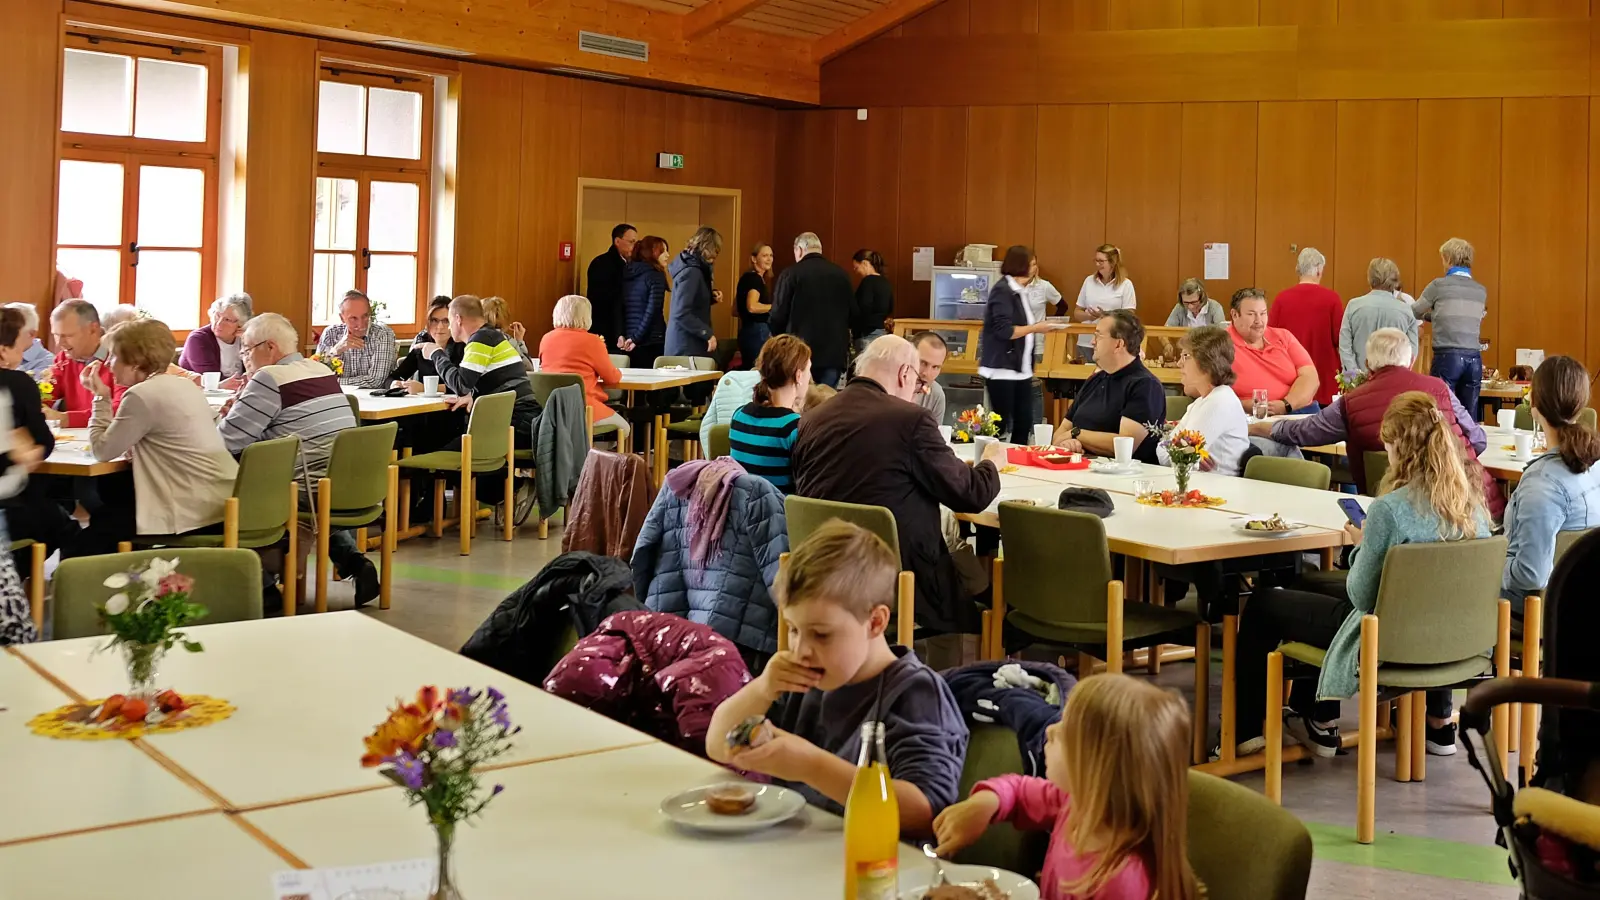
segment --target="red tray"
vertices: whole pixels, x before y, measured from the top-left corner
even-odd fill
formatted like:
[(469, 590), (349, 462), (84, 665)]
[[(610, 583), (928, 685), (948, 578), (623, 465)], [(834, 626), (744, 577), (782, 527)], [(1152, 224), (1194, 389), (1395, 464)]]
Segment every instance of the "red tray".
[(1052, 470), (1081, 470), (1089, 468), (1090, 462), (1087, 457), (1080, 457), (1079, 462), (1052, 463), (1047, 461), (1042, 455), (1037, 455), (1031, 465)]
[(1050, 463), (1045, 461), (1044, 455), (1027, 447), (1012, 447), (1007, 449), (1007, 461), (1012, 464), (1032, 466), (1054, 470), (1079, 470), (1088, 468), (1089, 462), (1087, 458), (1080, 458), (1079, 463)]

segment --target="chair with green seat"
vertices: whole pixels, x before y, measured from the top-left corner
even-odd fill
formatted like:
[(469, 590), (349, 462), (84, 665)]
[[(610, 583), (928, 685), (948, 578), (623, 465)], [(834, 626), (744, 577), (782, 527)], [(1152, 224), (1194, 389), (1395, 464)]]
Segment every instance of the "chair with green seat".
[(1317, 490), (1327, 490), (1331, 483), (1331, 471), (1327, 465), (1308, 460), (1277, 457), (1256, 456), (1247, 463), (1243, 475), (1245, 479), (1309, 488)]
[(1179, 421), (1195, 400), (1184, 394), (1166, 396), (1166, 420), (1171, 421)]
[[(461, 450), (442, 450), (400, 459), (397, 464), (403, 473), (426, 473), (434, 475), (433, 514), (432, 533), (440, 538), (447, 524), (443, 514), (445, 475), (455, 475), (459, 480), (456, 494), (457, 522), (460, 528), (460, 555), (470, 555), (470, 543), (478, 520), (474, 481), (478, 475), (504, 471), (505, 484), (504, 503), (514, 505), (514, 432), (511, 422), (516, 395), (512, 390), (478, 397), (474, 403), (466, 434), (461, 438)], [(508, 514), (503, 517), (503, 540), (512, 540), (513, 516)]]
[[(574, 385), (584, 392), (584, 385), (580, 375), (566, 373), (538, 372), (529, 374), (530, 383), (533, 388), (533, 393), (541, 408), (547, 405), (550, 394), (558, 388)], [(615, 440), (618, 430), (616, 426), (611, 424), (596, 426), (593, 420), (593, 410), (585, 402), (585, 417), (591, 447), (595, 438), (602, 437)], [(534, 457), (533, 450), (518, 451), (516, 458), (518, 462), (532, 465)]]
[[(1519, 430), (1530, 431), (1535, 428), (1530, 401), (1524, 400), (1515, 407), (1516, 418), (1514, 427)], [(1585, 407), (1579, 411), (1578, 422), (1591, 429), (1596, 429), (1597, 417), (1596, 411), (1590, 407)]]
[(1253, 790), (1216, 776), (1192, 770), (1188, 772), (1189, 796), (1187, 830), (1189, 862), (1211, 898), (1249, 898), (1253, 900), (1305, 900), (1314, 848), (1307, 827), (1295, 816)]
[[(1006, 822), (992, 824), (979, 840), (955, 855), (956, 863), (997, 867), (1035, 879), (1042, 867), (1051, 835), (1046, 831), (1023, 831)], [(1021, 774), (1025, 769), (1016, 731), (1002, 725), (970, 724), (970, 738), (959, 784), (958, 798), (968, 798), (974, 785), (983, 780), (1009, 774)]]
[[(696, 458), (700, 449), (700, 429), (704, 414), (704, 404), (709, 398), (712, 384), (700, 385), (696, 384), (682, 389), (682, 393), (691, 410), (688, 417), (665, 425), (667, 440), (683, 441), (682, 454), (685, 461)], [(716, 371), (716, 361), (710, 357), (664, 356), (656, 359), (656, 367), (676, 365), (699, 371)]]
[[(1384, 689), (1398, 694), (1395, 780), (1423, 780), (1425, 775), (1424, 728), (1426, 720), (1422, 691), (1460, 687), (1492, 674), (1497, 660), (1508, 668), (1510, 648), (1510, 603), (1499, 598), (1507, 545), (1505, 536), (1484, 539), (1404, 544), (1390, 547), (1385, 557), (1374, 610), (1361, 619), (1358, 704), (1361, 727), (1358, 736), (1357, 842), (1371, 844), (1375, 831), (1375, 782), (1378, 694)], [(1314, 668), (1322, 667), (1327, 649), (1290, 641), (1269, 656), (1265, 709), (1281, 710), (1283, 683), (1283, 659)], [(1267, 794), (1274, 799), (1281, 781), (1282, 745), (1269, 739), (1267, 743)]]
[(390, 609), (392, 594), (392, 557), (398, 525), (397, 516), (399, 466), (391, 461), (399, 423), (388, 422), (359, 428), (345, 429), (336, 435), (330, 454), (326, 474), (315, 486), (313, 509), (298, 511), (299, 522), (315, 526), (316, 594), (316, 612), (326, 612), (330, 536), (333, 528), (362, 530), (381, 519), (384, 531), (381, 542), (380, 609)]
[(707, 458), (713, 460), (731, 455), (730, 425), (726, 424), (718, 424), (712, 426), (708, 436)]
[(357, 395), (353, 394), (346, 394), (348, 404), (351, 410), (352, 414), (355, 418), (358, 425), (361, 423), (361, 411)]
[[(1123, 582), (1113, 579), (1111, 559), (1103, 520), (1091, 514), (1006, 502), (998, 507), (1003, 557), (995, 562), (992, 613), (979, 647), (983, 658), (998, 658), (1012, 648), (1031, 646), (1075, 650), (1080, 656), (1080, 677), (1088, 674), (1085, 655), (1102, 659), (1110, 672), (1122, 672), (1124, 652), (1168, 643), (1210, 648), (1210, 625), (1194, 612), (1124, 600)], [(1206, 718), (1203, 702), (1195, 713), (1196, 753), (1203, 745)], [(1196, 694), (1200, 699), (1206, 697), (1208, 666), (1196, 665)]]
[(152, 558), (179, 559), (178, 572), (194, 578), (191, 600), (208, 608), (200, 625), (262, 618), (262, 584), (260, 560), (252, 550), (237, 548), (179, 547), (64, 559), (55, 571), (52, 622), (54, 640), (105, 635), (96, 608), (114, 593), (102, 584), (110, 575), (144, 567)]
[(1367, 481), (1367, 493), (1375, 497), (1380, 495), (1380, 489), (1389, 467), (1389, 458), (1386, 451), (1365, 451), (1363, 456)]
[[(858, 526), (874, 534), (884, 541), (895, 558), (901, 558), (897, 526), (892, 512), (888, 508), (801, 497), (791, 494), (784, 500), (786, 525), (791, 549), (799, 546), (824, 525), (836, 519)], [(910, 647), (914, 639), (914, 579), (911, 572), (902, 570), (899, 580), (896, 613), (898, 643)]]
[[(300, 451), (300, 437), (291, 435), (248, 445), (241, 453), (232, 496), (226, 501), (223, 533), (167, 535), (137, 535), (131, 543), (147, 547), (237, 548), (256, 550), (272, 547), (287, 539), (282, 592), (285, 614), (293, 614), (298, 566), (296, 529), (290, 526), (295, 520), (300, 487), (296, 480), (296, 469)], [(126, 541), (118, 549), (132, 548)]]

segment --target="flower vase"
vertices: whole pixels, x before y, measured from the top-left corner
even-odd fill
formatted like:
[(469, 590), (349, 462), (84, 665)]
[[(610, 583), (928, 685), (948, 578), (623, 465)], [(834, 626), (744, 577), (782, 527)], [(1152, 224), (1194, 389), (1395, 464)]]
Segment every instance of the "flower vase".
[(129, 681), (128, 697), (144, 699), (153, 703), (160, 690), (157, 683), (159, 665), (167, 650), (160, 644), (150, 644), (123, 642), (121, 646)]
[(462, 896), (456, 886), (457, 882), (454, 870), (453, 849), (455, 824), (443, 824), (435, 826), (438, 848), (437, 866), (432, 890), (429, 895), (429, 900), (462, 900)]
[(1188, 489), (1190, 474), (1190, 466), (1186, 464), (1180, 464), (1174, 463), (1173, 467), (1179, 495), (1187, 493)]

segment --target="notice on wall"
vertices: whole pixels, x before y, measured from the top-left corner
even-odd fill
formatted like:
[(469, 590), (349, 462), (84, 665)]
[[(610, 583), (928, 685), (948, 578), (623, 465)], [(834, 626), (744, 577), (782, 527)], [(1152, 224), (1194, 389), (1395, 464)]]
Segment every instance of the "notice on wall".
[(1229, 243), (1205, 243), (1204, 248), (1204, 279), (1209, 280), (1227, 280), (1229, 276)]
[(932, 281), (933, 273), (935, 247), (914, 247), (912, 255), (913, 275), (913, 281)]
[(1541, 349), (1531, 349), (1517, 348), (1515, 355), (1516, 365), (1529, 367), (1535, 369), (1544, 361), (1544, 351)]

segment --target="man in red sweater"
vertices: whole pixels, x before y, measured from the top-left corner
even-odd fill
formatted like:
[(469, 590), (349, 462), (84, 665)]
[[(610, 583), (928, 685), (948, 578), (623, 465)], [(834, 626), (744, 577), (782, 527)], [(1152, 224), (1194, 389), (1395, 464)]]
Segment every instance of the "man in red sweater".
[(1307, 247), (1300, 251), (1297, 262), (1298, 284), (1279, 293), (1273, 301), (1270, 314), (1273, 326), (1284, 329), (1293, 334), (1310, 356), (1319, 378), (1319, 385), (1313, 399), (1323, 406), (1328, 405), (1337, 389), (1335, 377), (1340, 369), (1338, 343), (1343, 314), (1343, 303), (1336, 292), (1321, 285), (1325, 266), (1325, 257), (1315, 248)]
[[(48, 418), (64, 420), (65, 427), (76, 428), (87, 427), (93, 399), (93, 393), (83, 386), (81, 379), (84, 369), (92, 362), (105, 360), (106, 355), (102, 343), (104, 337), (97, 308), (83, 299), (71, 299), (58, 306), (51, 315), (51, 331), (59, 351), (52, 366), (52, 380), (55, 386), (54, 410), (47, 407), (45, 413)], [(115, 412), (126, 389), (115, 383), (109, 364), (99, 368), (100, 378), (112, 388), (112, 405)]]

